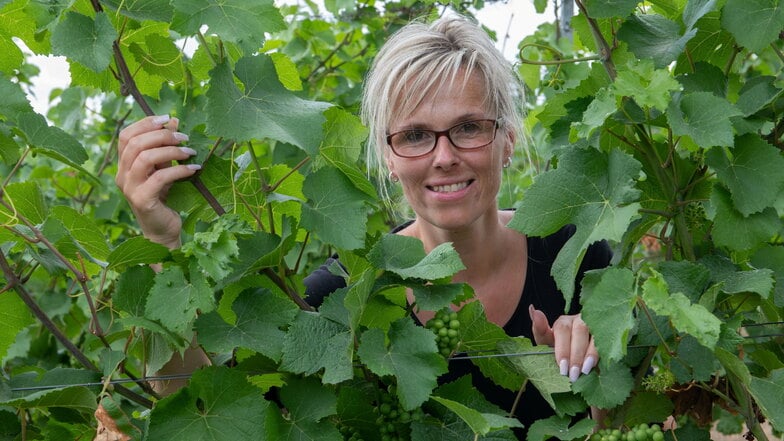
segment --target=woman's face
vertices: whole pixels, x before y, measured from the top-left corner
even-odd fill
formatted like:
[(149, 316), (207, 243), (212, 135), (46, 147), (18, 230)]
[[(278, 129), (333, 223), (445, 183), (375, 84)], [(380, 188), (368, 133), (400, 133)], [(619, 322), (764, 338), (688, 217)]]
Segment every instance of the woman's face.
[[(513, 136), (501, 126), (498, 130), (494, 141), (487, 146), (471, 150), (457, 150), (446, 136), (439, 137), (435, 149), (425, 156), (417, 158), (404, 158), (396, 156), (387, 145), (386, 158), (388, 167), (399, 179), (406, 199), (416, 214), (418, 221), (428, 223), (440, 229), (455, 231), (469, 228), (486, 214), (498, 212), (496, 198), (500, 187), (502, 164), (512, 154)], [(498, 115), (487, 109), (484, 85), (480, 74), (473, 73), (465, 85), (459, 80), (426, 98), (412, 114), (392, 119), (389, 129), (389, 134), (412, 128), (439, 131), (446, 130), (462, 122), (484, 119), (497, 119)]]

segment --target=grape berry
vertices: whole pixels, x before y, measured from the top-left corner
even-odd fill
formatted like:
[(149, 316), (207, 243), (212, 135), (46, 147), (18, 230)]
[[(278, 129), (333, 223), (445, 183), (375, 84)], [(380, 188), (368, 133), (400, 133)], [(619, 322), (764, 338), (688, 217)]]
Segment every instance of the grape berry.
[(448, 357), (454, 352), (458, 345), (460, 340), (460, 323), (458, 319), (457, 313), (448, 308), (444, 308), (436, 313), (434, 317), (425, 324), (426, 328), (430, 329), (436, 336), (436, 340), (439, 351), (444, 357)]
[(642, 423), (624, 432), (619, 429), (602, 429), (593, 434), (590, 438), (590, 441), (664, 441), (664, 435), (661, 428), (658, 424), (649, 425)]

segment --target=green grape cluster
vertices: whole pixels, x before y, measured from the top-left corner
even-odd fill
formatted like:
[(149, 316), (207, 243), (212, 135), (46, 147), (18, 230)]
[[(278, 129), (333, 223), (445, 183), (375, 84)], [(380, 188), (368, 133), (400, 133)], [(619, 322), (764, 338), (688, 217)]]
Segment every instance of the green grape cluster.
[(343, 436), (344, 441), (364, 441), (360, 433), (355, 429), (349, 426), (345, 425), (340, 425), (339, 430)]
[(590, 441), (664, 441), (664, 435), (661, 428), (658, 424), (650, 424), (642, 423), (634, 427), (630, 428), (626, 432), (619, 429), (602, 429), (593, 434), (590, 438)]
[(404, 410), (400, 405), (396, 393), (396, 387), (393, 385), (389, 385), (386, 391), (381, 391), (378, 405), (373, 409), (378, 416), (376, 422), (378, 426), (382, 441), (401, 441), (408, 438), (408, 427), (411, 422), (421, 420), (424, 416), (423, 411), (419, 408), (409, 411)]
[(448, 308), (444, 308), (437, 312), (434, 317), (424, 325), (436, 335), (436, 340), (439, 351), (444, 357), (448, 357), (454, 352), (458, 345), (460, 340), (460, 322), (456, 313)]

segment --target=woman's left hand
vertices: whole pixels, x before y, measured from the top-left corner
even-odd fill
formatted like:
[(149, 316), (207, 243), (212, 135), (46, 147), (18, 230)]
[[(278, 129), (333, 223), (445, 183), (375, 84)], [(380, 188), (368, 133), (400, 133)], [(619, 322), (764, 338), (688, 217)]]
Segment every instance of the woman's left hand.
[(530, 304), (529, 311), (533, 325), (532, 328), (535, 344), (554, 347), (555, 359), (562, 375), (568, 375), (572, 382), (576, 381), (580, 374), (588, 374), (595, 366), (598, 360), (598, 353), (595, 347), (593, 338), (585, 322), (581, 319), (581, 315), (561, 315), (551, 326), (545, 314)]

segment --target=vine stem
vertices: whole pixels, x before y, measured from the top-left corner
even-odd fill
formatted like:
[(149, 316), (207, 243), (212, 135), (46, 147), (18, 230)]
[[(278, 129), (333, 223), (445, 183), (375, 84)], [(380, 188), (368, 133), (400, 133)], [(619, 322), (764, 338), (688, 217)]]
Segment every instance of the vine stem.
[[(5, 253), (0, 252), (0, 267), (8, 283), (7, 290), (13, 289), (33, 314), (52, 334), (85, 368), (99, 373), (102, 371), (94, 364), (87, 357), (56, 325), (40, 307), (35, 301), (13, 271), (6, 258)], [(118, 393), (135, 402), (147, 408), (152, 408), (153, 404), (150, 400), (127, 388), (118, 385), (114, 388)]]
[(598, 46), (602, 61), (606, 71), (611, 79), (613, 80), (617, 77), (617, 72), (614, 64), (611, 59), (611, 48), (607, 41), (605, 40), (595, 19), (589, 16), (582, 0), (574, 0), (580, 10), (586, 18), (594, 38)]

